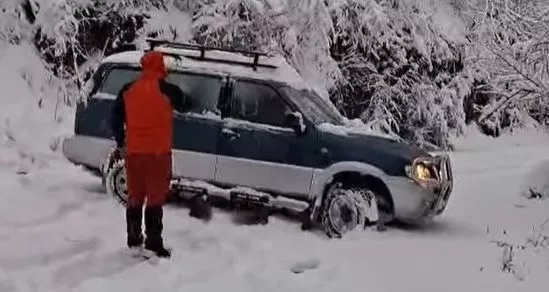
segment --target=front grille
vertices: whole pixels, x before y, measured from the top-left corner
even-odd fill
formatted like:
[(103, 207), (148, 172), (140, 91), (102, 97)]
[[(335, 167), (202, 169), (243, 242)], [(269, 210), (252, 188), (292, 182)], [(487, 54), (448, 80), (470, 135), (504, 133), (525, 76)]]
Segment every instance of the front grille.
[(449, 198), (453, 188), (453, 181), (451, 164), (448, 156), (439, 156), (437, 166), (439, 177), (439, 186), (435, 192), (436, 196), (430, 206), (430, 211), (437, 215), (443, 212), (446, 207)]

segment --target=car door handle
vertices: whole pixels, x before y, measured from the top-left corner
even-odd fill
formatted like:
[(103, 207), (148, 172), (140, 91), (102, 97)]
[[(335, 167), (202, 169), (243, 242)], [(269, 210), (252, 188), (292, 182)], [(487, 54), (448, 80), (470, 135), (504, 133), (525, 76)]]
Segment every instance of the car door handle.
[(240, 134), (235, 132), (234, 131), (230, 129), (224, 128), (222, 131), (223, 136), (228, 139), (233, 140), (240, 138)]

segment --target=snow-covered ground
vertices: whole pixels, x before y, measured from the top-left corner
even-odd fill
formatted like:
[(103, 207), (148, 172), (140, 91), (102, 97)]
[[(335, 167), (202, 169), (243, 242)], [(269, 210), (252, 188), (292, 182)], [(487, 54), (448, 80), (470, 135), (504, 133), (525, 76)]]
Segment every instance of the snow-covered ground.
[[(526, 133), (519, 136), (494, 140), (478, 137), (461, 139), (458, 149), (452, 156), (456, 179), (455, 190), (447, 210), (435, 223), (421, 228), (394, 227), (385, 232), (365, 231), (354, 233), (341, 240), (330, 240), (315, 232), (302, 232), (298, 222), (274, 216), (268, 226), (246, 226), (234, 224), (231, 214), (217, 209), (209, 224), (190, 218), (185, 208), (168, 205), (165, 218), (165, 240), (175, 251), (172, 259), (154, 264), (137, 262), (125, 252), (125, 224), (123, 207), (102, 191), (100, 180), (69, 164), (57, 153), (42, 155), (43, 164), (29, 168), (28, 174), (18, 174), (16, 165), (0, 162), (0, 291), (217, 291), (446, 291), (549, 291), (549, 201), (527, 199), (519, 194), (526, 175), (538, 163), (549, 158), (549, 135)], [(292, 273), (292, 269), (301, 266), (311, 266), (301, 274)], [(0, 157), (10, 154), (9, 147), (0, 148)], [(511, 245), (514, 253), (511, 257), (505, 255)], [(503, 272), (504, 264), (515, 273)]]

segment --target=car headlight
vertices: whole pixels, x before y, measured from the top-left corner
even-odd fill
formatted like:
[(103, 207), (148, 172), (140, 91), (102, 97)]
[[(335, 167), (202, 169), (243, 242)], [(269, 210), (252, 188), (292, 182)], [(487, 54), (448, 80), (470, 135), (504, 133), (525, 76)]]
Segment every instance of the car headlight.
[(422, 164), (418, 164), (414, 167), (413, 172), (414, 170), (414, 177), (419, 180), (426, 180), (435, 178), (431, 175), (431, 172), (429, 168), (426, 165)]
[(430, 181), (435, 181), (439, 178), (437, 178), (435, 166), (427, 159), (416, 159), (413, 164), (405, 167), (406, 175), (415, 181), (421, 182)]

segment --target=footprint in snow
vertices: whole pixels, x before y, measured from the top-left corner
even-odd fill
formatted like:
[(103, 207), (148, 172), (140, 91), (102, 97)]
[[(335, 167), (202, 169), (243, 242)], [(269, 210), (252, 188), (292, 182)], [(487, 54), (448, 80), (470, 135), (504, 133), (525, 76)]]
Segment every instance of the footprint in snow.
[(318, 260), (311, 260), (307, 261), (299, 262), (293, 265), (290, 270), (295, 274), (300, 274), (306, 271), (307, 270), (312, 270), (318, 268), (320, 264), (320, 261)]

